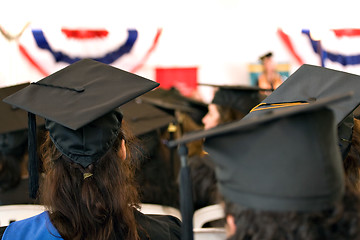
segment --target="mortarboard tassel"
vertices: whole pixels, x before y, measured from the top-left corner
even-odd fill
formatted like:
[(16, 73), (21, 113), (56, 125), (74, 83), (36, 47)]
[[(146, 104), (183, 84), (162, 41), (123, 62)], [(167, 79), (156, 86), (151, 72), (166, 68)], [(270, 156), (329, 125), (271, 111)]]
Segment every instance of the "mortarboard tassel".
[(185, 144), (181, 144), (178, 150), (180, 157), (181, 162), (180, 177), (180, 207), (182, 218), (182, 223), (183, 221), (181, 232), (181, 240), (193, 240), (193, 205), (192, 190), (192, 186), (190, 174), (190, 170), (187, 164), (187, 156), (188, 152)]
[(37, 141), (36, 130), (36, 119), (34, 114), (29, 112), (28, 115), (28, 126), (29, 130), (28, 141), (29, 161), (28, 165), (29, 175), (29, 194), (30, 198), (35, 199), (36, 199), (38, 189), (39, 185), (39, 176), (38, 167), (37, 150), (37, 146), (36, 139)]

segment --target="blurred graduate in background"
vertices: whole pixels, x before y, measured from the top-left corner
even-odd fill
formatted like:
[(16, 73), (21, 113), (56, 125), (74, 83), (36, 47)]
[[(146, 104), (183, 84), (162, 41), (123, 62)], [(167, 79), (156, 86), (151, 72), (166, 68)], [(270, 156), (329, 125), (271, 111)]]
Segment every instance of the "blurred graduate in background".
[[(268, 52), (259, 58), (262, 64), (263, 68), (263, 72), (259, 75), (258, 80), (258, 85), (260, 88), (276, 90), (274, 89), (278, 88), (283, 82), (281, 75), (277, 72), (276, 68), (276, 64), (273, 59), (273, 54), (272, 52)], [(271, 91), (265, 91), (264, 93), (267, 95), (271, 94)]]
[[(0, 106), (0, 205), (23, 204), (29, 204), (37, 202), (29, 197), (28, 160), (28, 135), (27, 112), (18, 108), (15, 108), (3, 102), (2, 99), (29, 85), (30, 84), (26, 83), (0, 89), (0, 95), (1, 99)], [(37, 122), (38, 126), (43, 126), (44, 121), (39, 118)], [(38, 134), (42, 134), (40, 130)]]
[(345, 180), (341, 154), (338, 145), (336, 115), (331, 108), (341, 101), (347, 105), (350, 94), (343, 94), (318, 99), (317, 103), (312, 103), (270, 111), (266, 114), (223, 125), (207, 130), (186, 135), (168, 145), (183, 144), (201, 138), (205, 138), (204, 148), (214, 162), (219, 190), (225, 202), (226, 228), (229, 239), (243, 240), (248, 239), (359, 239), (360, 235), (360, 197), (358, 192), (354, 191)]

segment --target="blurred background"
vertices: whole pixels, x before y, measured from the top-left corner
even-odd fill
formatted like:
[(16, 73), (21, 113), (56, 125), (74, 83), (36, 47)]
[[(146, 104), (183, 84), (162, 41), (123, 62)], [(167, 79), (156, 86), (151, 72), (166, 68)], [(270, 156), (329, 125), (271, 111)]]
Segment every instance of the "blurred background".
[(38, 80), (80, 58), (94, 58), (159, 82), (165, 89), (175, 85), (186, 96), (195, 95), (208, 103), (212, 98), (207, 86), (198, 86), (199, 83), (217, 84), (256, 85), (256, 76), (262, 71), (259, 57), (271, 51), (278, 70), (285, 78), (304, 63), (323, 66), (360, 74), (360, 63), (357, 58), (360, 53), (360, 29), (357, 10), (359, 5), (358, 1), (310, 1), (260, 0), (254, 1), (232, 0), (185, 0), (181, 1), (161, 0), (139, 0), (125, 1), (121, 0), (79, 1), (12, 0), (1, 2), (0, 25), (1, 29), (0, 46), (0, 87)]

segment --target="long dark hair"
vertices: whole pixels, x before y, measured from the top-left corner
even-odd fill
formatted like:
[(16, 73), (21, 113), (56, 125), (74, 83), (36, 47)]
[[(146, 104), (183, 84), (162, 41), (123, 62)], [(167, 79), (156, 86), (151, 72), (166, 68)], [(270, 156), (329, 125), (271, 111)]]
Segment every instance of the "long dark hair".
[[(134, 179), (134, 173), (137, 166), (131, 155), (134, 148), (132, 141), (133, 137), (129, 137), (129, 133), (122, 128), (117, 140), (111, 149), (99, 160), (85, 169), (79, 165), (72, 162), (64, 156), (60, 154), (48, 135), (41, 148), (44, 165), (45, 177), (40, 190), (40, 195), (41, 201), (49, 210), (50, 217), (51, 221), (57, 229), (62, 237), (67, 240), (74, 239), (100, 240), (117, 239), (138, 239), (137, 228), (132, 206), (137, 206), (138, 200), (137, 190)], [(126, 140), (127, 156), (125, 160), (121, 159), (118, 154), (122, 138)], [(92, 176), (84, 179), (84, 173), (92, 173)]]
[(360, 120), (355, 118), (354, 119), (354, 124), (352, 138), (352, 143), (349, 152), (347, 156), (343, 161), (345, 172), (347, 178), (346, 179), (353, 188), (358, 191), (360, 190)]
[(0, 193), (5, 192), (10, 189), (14, 188), (20, 183), (21, 179), (21, 159), (14, 156), (4, 155), (0, 154)]
[(225, 214), (234, 216), (237, 230), (235, 234), (229, 239), (234, 240), (244, 239), (249, 240), (301, 240), (330, 239), (343, 240), (360, 239), (360, 202), (358, 193), (351, 188), (347, 186), (345, 194), (342, 199), (334, 208), (315, 212), (279, 212), (261, 211), (249, 209), (243, 209), (237, 205), (232, 203), (225, 203)]
[(27, 152), (27, 139), (23, 136), (27, 136), (27, 132), (23, 133), (14, 132), (16, 133), (8, 133), (11, 134), (18, 134), (14, 136), (21, 136), (20, 138), (16, 138), (18, 142), (14, 142), (15, 146), (13, 147), (8, 147), (5, 151), (5, 149), (0, 148), (0, 193), (11, 189), (17, 187), (21, 180), (22, 174), (22, 163), (27, 164), (27, 159), (25, 156)]
[(226, 123), (242, 119), (246, 114), (243, 113), (238, 110), (235, 109), (230, 107), (220, 105), (216, 105), (218, 111), (220, 115), (220, 124)]

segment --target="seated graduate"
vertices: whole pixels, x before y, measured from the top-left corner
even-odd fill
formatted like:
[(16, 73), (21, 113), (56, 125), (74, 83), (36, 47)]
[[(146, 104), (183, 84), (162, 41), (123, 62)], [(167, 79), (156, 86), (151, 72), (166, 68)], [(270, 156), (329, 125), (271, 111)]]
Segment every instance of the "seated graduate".
[[(28, 173), (27, 169), (28, 159), (27, 143), (28, 145), (27, 120), (27, 112), (20, 109), (13, 108), (8, 104), (1, 101), (0, 104), (0, 113), (1, 117), (0, 124), (0, 205), (19, 204), (28, 204), (35, 203), (35, 201), (29, 197), (28, 184)], [(29, 83), (22, 84), (5, 87), (0, 89), (0, 96), (1, 100), (13, 93), (29, 85)], [(37, 121), (38, 125), (44, 122)]]
[[(273, 89), (273, 90), (279, 87), (283, 82), (281, 75), (277, 72), (276, 68), (276, 64), (273, 59), (273, 54), (272, 52), (268, 52), (260, 57), (259, 60), (261, 61), (263, 68), (263, 72), (259, 75), (257, 83), (259, 87), (269, 89)], [(271, 91), (265, 91), (266, 96), (267, 95), (271, 94)]]
[(179, 239), (180, 231), (180, 220), (170, 216), (152, 217), (144, 215), (137, 211), (138, 195), (134, 183), (134, 171), (136, 163), (133, 152), (134, 146), (127, 136), (127, 130), (122, 125), (122, 115), (116, 108), (146, 92), (158, 86), (158, 83), (90, 59), (83, 59), (35, 83), (8, 97), (4, 101), (29, 112), (29, 141), (30, 183), (34, 187), (31, 193), (36, 196), (37, 185), (36, 148), (34, 128), (34, 114), (46, 118), (45, 126), (48, 131), (48, 135), (41, 149), (41, 153), (44, 166), (44, 180), (41, 185), (39, 193), (40, 201), (48, 210), (34, 217), (12, 223), (7, 227), (2, 239), (102, 239)]
[(185, 136), (181, 139), (176, 141), (177, 144), (205, 137), (204, 147), (216, 165), (216, 175), (221, 193), (225, 201), (226, 227), (229, 239), (245, 239), (249, 240), (260, 239), (359, 239), (360, 235), (360, 199), (358, 194), (346, 185), (341, 156), (338, 146), (336, 121), (334, 112), (329, 109), (344, 97), (336, 97), (325, 100), (320, 100), (315, 103), (269, 112), (265, 115), (260, 115), (256, 118), (239, 121), (221, 126), (202, 132)]
[[(176, 120), (168, 133), (168, 139), (175, 139), (182, 136), (184, 133), (200, 130), (203, 128), (201, 121), (208, 111), (207, 104), (197, 100), (182, 95), (176, 88), (166, 89), (158, 88), (139, 97), (143, 101), (153, 105), (160, 109), (165, 111), (174, 116)], [(202, 150), (202, 141), (195, 141), (188, 145), (188, 152), (189, 156), (198, 155)], [(179, 167), (175, 166), (176, 171), (177, 173)]]
[(218, 125), (242, 119), (249, 111), (263, 100), (266, 97), (260, 93), (260, 88), (252, 86), (235, 86), (227, 85), (219, 86), (215, 85), (201, 84), (204, 85), (212, 86), (217, 88), (212, 101), (208, 106), (208, 110), (207, 114), (203, 117), (202, 122), (204, 126), (204, 129), (209, 129)]
[(260, 104), (252, 109), (244, 118), (245, 119), (257, 117), (266, 114), (271, 111), (277, 111), (278, 109), (287, 108), (316, 101), (321, 98), (327, 97), (342, 91), (348, 91), (352, 90), (354, 93), (352, 100), (350, 102), (340, 103), (331, 107), (334, 110), (338, 129), (338, 142), (341, 152), (347, 180), (354, 189), (359, 190), (360, 176), (359, 177), (360, 149), (360, 144), (359, 137), (360, 131), (359, 120), (354, 118), (354, 112), (360, 103), (360, 76), (340, 71), (305, 64), (296, 71), (278, 88), (269, 96), (263, 100)]
[[(343, 127), (343, 125), (346, 126), (346, 123), (342, 124), (339, 128), (339, 135), (341, 142), (340, 147), (344, 149), (343, 154), (343, 161), (345, 172), (347, 178), (346, 178), (349, 183), (356, 191), (360, 191), (360, 120), (356, 118), (352, 118), (353, 123), (351, 127)], [(348, 128), (347, 132), (351, 131), (351, 135), (350, 139), (345, 138), (341, 138), (340, 133), (343, 132), (341, 128)]]
[(140, 155), (136, 157), (139, 161), (139, 167), (136, 172), (136, 183), (140, 186), (139, 191), (140, 199), (141, 203), (157, 204), (179, 208), (179, 201), (178, 189), (175, 177), (175, 161), (180, 161), (175, 154), (171, 155), (171, 150), (163, 143), (168, 140), (168, 130), (170, 125), (175, 124), (175, 117), (168, 113), (158, 108), (139, 99), (136, 99), (121, 106), (121, 110), (124, 116), (124, 119), (132, 133), (135, 135), (138, 140), (140, 149)]
[[(209, 129), (217, 126), (242, 119), (251, 109), (261, 102), (264, 96), (259, 93), (260, 88), (251, 86), (223, 85), (218, 85), (200, 84), (209, 86), (216, 87), (216, 91), (211, 104), (208, 105), (208, 113), (203, 117), (202, 121), (205, 129)], [(220, 199), (218, 194), (217, 183), (215, 176), (215, 170), (209, 156), (203, 152), (202, 140), (200, 140), (201, 144), (199, 147), (202, 151), (196, 155), (190, 156), (188, 162), (191, 174), (193, 193), (194, 210), (196, 210), (211, 205), (219, 203)]]

